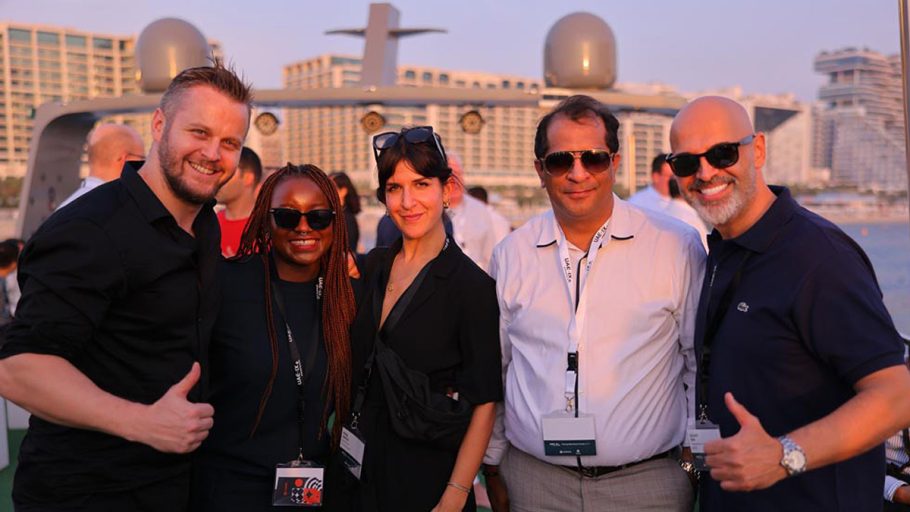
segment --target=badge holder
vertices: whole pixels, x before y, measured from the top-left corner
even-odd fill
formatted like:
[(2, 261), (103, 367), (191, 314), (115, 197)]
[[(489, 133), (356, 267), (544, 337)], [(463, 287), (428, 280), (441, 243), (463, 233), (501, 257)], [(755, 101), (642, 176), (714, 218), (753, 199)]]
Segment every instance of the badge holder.
[(306, 460), (298, 459), (290, 462), (276, 465), (275, 479), (272, 503), (273, 506), (304, 507), (321, 507), (322, 503), (324, 484), (324, 476), (325, 468), (319, 464)]
[(349, 425), (344, 426), (342, 430), (340, 444), (343, 465), (351, 475), (360, 480), (362, 472), (362, 466), (365, 447), (365, 442), (362, 435), (357, 427), (357, 417), (355, 416)]
[(568, 354), (568, 367), (566, 373), (565, 393), (566, 401), (565, 410), (553, 412), (542, 417), (542, 428), (544, 444), (544, 454), (548, 456), (589, 456), (596, 455), (596, 425), (594, 415), (590, 414), (580, 414), (576, 409), (577, 371), (577, 351)]
[(590, 414), (581, 414), (577, 417), (573, 414), (562, 411), (558, 411), (542, 416), (542, 427), (544, 442), (544, 453), (548, 456), (589, 456), (596, 455), (596, 441), (594, 416)]
[(701, 406), (699, 417), (695, 424), (694, 428), (687, 429), (687, 439), (692, 453), (694, 457), (694, 466), (696, 470), (701, 472), (710, 470), (705, 461), (705, 454), (704, 445), (708, 442), (721, 439), (719, 426), (708, 419), (705, 406)]

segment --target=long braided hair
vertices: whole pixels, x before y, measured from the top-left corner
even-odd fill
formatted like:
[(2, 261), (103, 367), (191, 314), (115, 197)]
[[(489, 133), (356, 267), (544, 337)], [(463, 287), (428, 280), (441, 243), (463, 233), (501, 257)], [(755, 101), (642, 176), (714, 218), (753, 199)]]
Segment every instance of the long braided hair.
[(259, 403), (257, 414), (250, 433), (252, 438), (262, 418), (278, 373), (278, 342), (273, 319), (270, 258), (272, 225), (269, 211), (274, 191), (280, 183), (293, 179), (308, 179), (318, 186), (335, 214), (332, 225), (333, 233), (333, 243), (320, 259), (320, 275), (324, 280), (321, 320), (323, 336), (328, 360), (326, 379), (323, 386), (324, 393), (329, 392), (332, 400), (326, 400), (322, 424), (326, 426), (333, 404), (336, 415), (332, 434), (332, 444), (335, 448), (339, 442), (342, 424), (350, 409), (351, 371), (351, 357), (349, 335), (349, 328), (355, 313), (355, 303), (347, 269), (347, 236), (343, 210), (335, 185), (320, 168), (309, 164), (297, 166), (288, 163), (265, 180), (257, 197), (256, 202), (242, 235), (237, 253), (232, 259), (243, 259), (258, 254), (262, 261), (265, 277), (265, 308), (272, 359), (271, 373)]

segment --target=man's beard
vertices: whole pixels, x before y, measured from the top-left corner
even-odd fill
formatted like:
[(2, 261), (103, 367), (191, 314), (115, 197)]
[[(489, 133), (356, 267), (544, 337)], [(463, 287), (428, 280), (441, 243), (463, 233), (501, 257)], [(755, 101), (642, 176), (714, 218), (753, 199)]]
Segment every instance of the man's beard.
[[(688, 188), (681, 187), (681, 193), (686, 200), (706, 223), (714, 226), (727, 224), (743, 211), (755, 192), (755, 171), (751, 170), (739, 179), (728, 176), (715, 175), (708, 183), (696, 178)], [(717, 186), (728, 182), (733, 188), (732, 194), (724, 201), (716, 202), (711, 202), (707, 205), (701, 202), (697, 190)]]
[(218, 188), (216, 187), (206, 193), (193, 190), (182, 176), (180, 159), (171, 152), (168, 141), (170, 135), (168, 126), (165, 126), (165, 131), (158, 148), (158, 155), (160, 164), (168, 185), (178, 199), (193, 205), (203, 205), (213, 200), (217, 192)]

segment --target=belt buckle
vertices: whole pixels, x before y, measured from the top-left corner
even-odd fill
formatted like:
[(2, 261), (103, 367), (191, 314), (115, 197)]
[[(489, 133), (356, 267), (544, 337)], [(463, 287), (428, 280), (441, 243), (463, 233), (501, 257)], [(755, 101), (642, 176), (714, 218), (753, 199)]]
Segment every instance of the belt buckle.
[(595, 478), (599, 476), (597, 467), (593, 467), (579, 466), (579, 472), (583, 477), (590, 478)]

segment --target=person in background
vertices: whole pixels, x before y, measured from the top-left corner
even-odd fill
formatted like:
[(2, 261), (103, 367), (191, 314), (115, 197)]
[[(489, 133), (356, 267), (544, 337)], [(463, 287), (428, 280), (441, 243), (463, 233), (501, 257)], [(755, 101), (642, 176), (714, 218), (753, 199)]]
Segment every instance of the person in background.
[(119, 178), (126, 162), (131, 161), (141, 161), (145, 159), (145, 152), (143, 140), (136, 130), (128, 125), (116, 124), (101, 124), (94, 128), (89, 134), (86, 142), (89, 172), (88, 176), (82, 180), (80, 187), (60, 203), (58, 209), (67, 205), (87, 192), (102, 184)]
[[(387, 206), (390, 217), (403, 234), (388, 248), (377, 248), (368, 255), (364, 279), (365, 293), (352, 328), (352, 347), (355, 372), (354, 386), (366, 386), (362, 414), (356, 414), (365, 443), (361, 478), (354, 494), (358, 511), (438, 511), (475, 510), (472, 485), (491, 433), (494, 417), (494, 403), (502, 399), (498, 330), (498, 314), (493, 280), (462, 252), (445, 232), (442, 213), (448, 205), (454, 185), (441, 139), (427, 126), (376, 135), (373, 141), (379, 176), (378, 199)], [(365, 382), (362, 370), (373, 349), (377, 336), (413, 371), (425, 374), (432, 392), (469, 404), (470, 424), (457, 446), (453, 448), (403, 438), (393, 430), (385, 394), (378, 375)]]
[(464, 172), (460, 159), (456, 154), (450, 154), (449, 159), (449, 165), (453, 173), (453, 184), (448, 212), (452, 222), (454, 240), (458, 243), (464, 253), (485, 271), (489, 271), (490, 259), (494, 248), (510, 231), (509, 223), (505, 218), (486, 204), (465, 193)]
[[(301, 458), (325, 466), (332, 448), (338, 444), (341, 421), (328, 428), (329, 416), (346, 417), (349, 408), (351, 364), (349, 329), (355, 310), (354, 295), (347, 274), (346, 228), (341, 203), (330, 179), (314, 165), (288, 165), (265, 179), (234, 257), (222, 263), (223, 296), (210, 347), (212, 403), (215, 409), (215, 424), (195, 459), (192, 509), (200, 511), (271, 511), (277, 465)], [(295, 364), (304, 370), (302, 385), (295, 381)], [(330, 480), (323, 489), (326, 499), (333, 491)], [(289, 348), (292, 339), (297, 352)]]
[(21, 296), (21, 292), (18, 281), (18, 258), (24, 246), (24, 240), (12, 238), (2, 243), (14, 243), (17, 249), (16, 252), (17, 264), (5, 278), (5, 283), (6, 303), (9, 309), (10, 317), (15, 316), (16, 309)]
[[(884, 503), (883, 512), (910, 512), (910, 429), (905, 428), (896, 433), (885, 442), (885, 452), (887, 464), (883, 495)], [(907, 340), (905, 339), (904, 357), (906, 362), (908, 358)]]
[(652, 158), (651, 171), (652, 184), (648, 187), (633, 194), (629, 199), (630, 204), (671, 216), (678, 219), (695, 228), (698, 233), (703, 246), (707, 252), (707, 232), (706, 225), (691, 206), (681, 198), (678, 184), (666, 160), (667, 154), (661, 153)]
[(253, 150), (243, 146), (237, 170), (231, 179), (221, 188), (216, 196), (217, 201), (226, 207), (216, 215), (221, 231), (221, 247), (222, 255), (226, 257), (234, 256), (238, 248), (241, 236), (254, 205), (262, 176), (263, 172), (260, 158)]
[(361, 208), (359, 195), (348, 175), (343, 172), (334, 172), (330, 176), (337, 188), (340, 199), (344, 209), (344, 216), (347, 229), (349, 250), (353, 254), (358, 254), (362, 252), (359, 248), (359, 240), (360, 234), (356, 216), (360, 213)]
[(489, 204), (489, 198), (487, 190), (482, 186), (472, 186), (467, 188), (467, 193), (471, 196), (486, 204)]
[(0, 327), (8, 325), (12, 320), (15, 308), (7, 283), (7, 277), (16, 275), (17, 262), (20, 250), (18, 240), (14, 239), (8, 239), (0, 243), (0, 293), (0, 323)]

